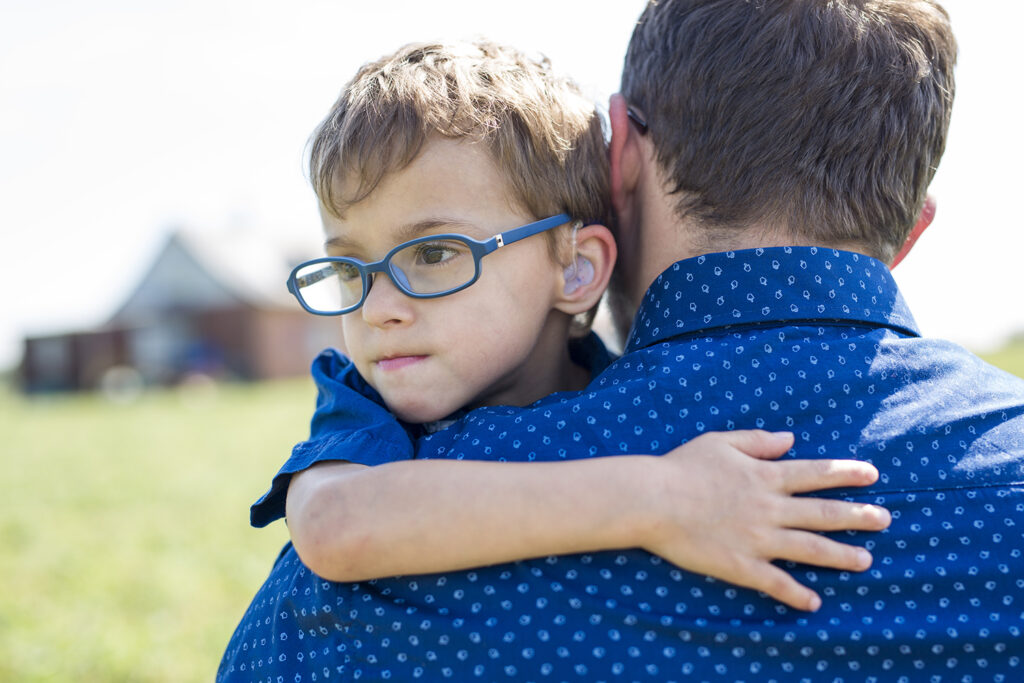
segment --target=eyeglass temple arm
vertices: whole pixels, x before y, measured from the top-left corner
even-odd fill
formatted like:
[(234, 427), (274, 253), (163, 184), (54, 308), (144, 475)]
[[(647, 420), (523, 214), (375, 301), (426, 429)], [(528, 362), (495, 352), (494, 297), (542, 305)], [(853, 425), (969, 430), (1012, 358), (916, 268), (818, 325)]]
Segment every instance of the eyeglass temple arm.
[(489, 240), (485, 244), (488, 253), (504, 246), (558, 226), (570, 221), (571, 217), (566, 214), (559, 214), (499, 234)]
[[(563, 213), (528, 224), (499, 234), (484, 243), (487, 254), (488, 253), (504, 246), (558, 226), (570, 221), (572, 217)], [(334, 273), (334, 268), (327, 266), (302, 275), (296, 275), (294, 279), (294, 285), (299, 288), (310, 286), (325, 279)], [(289, 288), (291, 288), (293, 280), (289, 279)]]
[(647, 134), (649, 127), (646, 121), (631, 107), (627, 107), (627, 115), (637, 128), (638, 131), (642, 136)]

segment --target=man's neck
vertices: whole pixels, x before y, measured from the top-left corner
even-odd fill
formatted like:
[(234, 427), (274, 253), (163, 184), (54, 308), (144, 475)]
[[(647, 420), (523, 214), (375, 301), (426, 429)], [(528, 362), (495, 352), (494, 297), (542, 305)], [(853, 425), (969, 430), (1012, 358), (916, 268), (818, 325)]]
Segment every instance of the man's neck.
[(800, 235), (768, 225), (757, 224), (744, 228), (728, 228), (717, 231), (704, 230), (693, 237), (694, 251), (686, 258), (712, 253), (760, 248), (783, 247), (816, 247), (861, 253), (870, 256), (864, 246), (857, 242), (846, 242), (834, 241), (827, 243), (817, 240), (810, 240)]
[(862, 244), (855, 242), (836, 242), (825, 244), (808, 239), (781, 227), (765, 223), (755, 223), (741, 227), (710, 229), (693, 220), (681, 220), (673, 214), (668, 216), (656, 214), (661, 220), (646, 222), (636, 234), (639, 243), (635, 246), (637, 269), (630, 274), (631, 286), (623, 289), (633, 314), (637, 310), (648, 288), (660, 274), (677, 262), (707, 254), (748, 249), (793, 246), (811, 246), (855, 252), (870, 255)]
[(624, 183), (616, 205), (619, 216), (619, 259), (609, 301), (616, 327), (620, 334), (627, 330), (648, 288), (659, 275), (676, 262), (709, 253), (781, 246), (816, 246), (868, 254), (867, 250), (858, 243), (812, 243), (788, 226), (764, 221), (757, 221), (741, 226), (713, 230), (693, 218), (679, 218), (677, 208), (681, 199), (680, 193), (672, 192), (650, 146), (641, 144), (643, 154), (633, 176), (633, 184)]

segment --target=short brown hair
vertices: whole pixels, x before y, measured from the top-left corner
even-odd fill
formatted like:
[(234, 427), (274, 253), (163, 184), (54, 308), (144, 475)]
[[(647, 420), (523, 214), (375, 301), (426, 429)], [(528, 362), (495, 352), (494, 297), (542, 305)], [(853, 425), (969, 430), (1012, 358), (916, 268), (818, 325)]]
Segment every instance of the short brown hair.
[[(413, 161), (431, 135), (486, 143), (515, 200), (538, 219), (563, 212), (585, 223), (611, 224), (608, 164), (603, 124), (594, 107), (573, 82), (554, 73), (547, 58), (531, 58), (517, 50), (485, 41), (469, 43), (437, 44), (411, 44), (360, 68), (311, 137), (309, 169), (312, 186), (325, 209), (336, 215), (370, 194), (385, 175), (402, 169)], [(341, 178), (358, 178), (354, 187), (340, 187)]]
[(854, 242), (881, 260), (891, 261), (915, 222), (944, 148), (954, 91), (953, 69), (957, 49), (945, 10), (931, 0), (652, 0), (642, 15), (630, 41), (620, 86), (626, 99), (646, 116), (657, 158), (673, 193), (679, 193), (678, 214), (696, 218), (711, 231), (741, 228), (757, 220), (783, 226), (793, 234), (825, 244)]

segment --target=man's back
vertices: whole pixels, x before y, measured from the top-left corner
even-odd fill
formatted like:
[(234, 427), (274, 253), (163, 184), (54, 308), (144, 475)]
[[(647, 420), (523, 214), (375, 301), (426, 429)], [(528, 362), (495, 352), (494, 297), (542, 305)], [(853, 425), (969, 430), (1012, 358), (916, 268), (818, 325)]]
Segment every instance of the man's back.
[(625, 354), (581, 394), (556, 396), (527, 409), (493, 408), (475, 411), (462, 423), (419, 441), (418, 457), (543, 460), (627, 453), (662, 453), (703, 431), (757, 427), (795, 431), (797, 457), (853, 457), (872, 461), (882, 473), (876, 486), (836, 494), (887, 506), (895, 518), (889, 531), (859, 537), (875, 555), (874, 567), (862, 575), (790, 565), (790, 570), (822, 595), (825, 604), (817, 614), (797, 612), (752, 592), (683, 571), (643, 551), (628, 551), (539, 559), (463, 572), (345, 584), (328, 583), (310, 573), (287, 551), (256, 599), (231, 646), (254, 678), (269, 679), (279, 669), (363, 679), (668, 680), (684, 677), (766, 680), (1013, 680), (1021, 668), (1024, 580), (1024, 383), (990, 367), (953, 344), (919, 338), (883, 264), (851, 253), (789, 248), (718, 254), (682, 262), (653, 283)]

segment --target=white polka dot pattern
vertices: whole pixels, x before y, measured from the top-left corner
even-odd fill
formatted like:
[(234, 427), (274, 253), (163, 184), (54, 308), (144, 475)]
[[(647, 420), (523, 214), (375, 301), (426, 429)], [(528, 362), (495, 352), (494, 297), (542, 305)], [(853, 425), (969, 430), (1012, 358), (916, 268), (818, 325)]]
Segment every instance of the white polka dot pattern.
[[(1024, 681), (1024, 559), (1024, 384), (948, 343), (921, 338), (884, 265), (865, 256), (811, 248), (781, 248), (717, 254), (678, 263), (654, 282), (638, 315), (626, 353), (580, 394), (559, 394), (527, 408), (477, 409), (448, 429), (418, 440), (415, 457), (528, 461), (666, 451), (704, 431), (760, 427), (797, 433), (792, 458), (849, 457), (873, 462), (883, 475), (871, 489), (837, 491), (836, 496), (886, 505), (895, 517), (890, 529), (879, 534), (841, 533), (833, 537), (867, 546), (876, 557), (872, 570), (858, 574), (787, 564), (796, 577), (821, 593), (825, 605), (814, 615), (791, 610), (755, 592), (682, 571), (640, 550), (553, 557), (461, 572), (338, 585), (314, 576), (287, 547), (237, 629), (217, 676), (222, 681), (450, 680), (599, 681)], [(326, 415), (339, 406), (324, 400), (318, 410)]]

